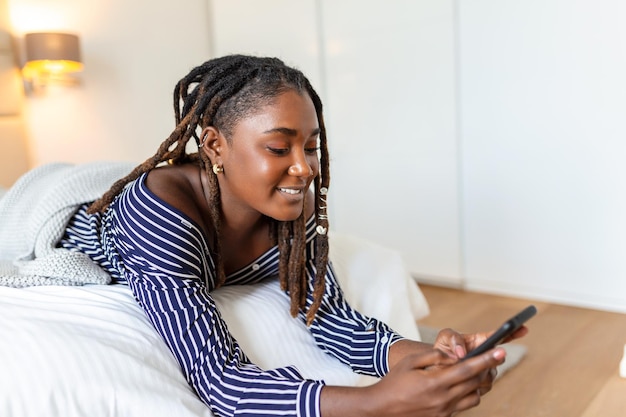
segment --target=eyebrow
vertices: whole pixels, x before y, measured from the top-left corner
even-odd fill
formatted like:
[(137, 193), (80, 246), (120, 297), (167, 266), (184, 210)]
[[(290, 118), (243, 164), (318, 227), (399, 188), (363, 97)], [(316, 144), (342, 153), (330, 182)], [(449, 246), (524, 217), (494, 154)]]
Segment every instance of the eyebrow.
[[(262, 132), (266, 134), (275, 133), (280, 133), (286, 136), (288, 136), (292, 137), (297, 136), (297, 130), (289, 128), (283, 127), (279, 127), (277, 128), (269, 129), (269, 130)], [(316, 136), (320, 134), (321, 132), (321, 128), (317, 128), (311, 131), (310, 137)]]

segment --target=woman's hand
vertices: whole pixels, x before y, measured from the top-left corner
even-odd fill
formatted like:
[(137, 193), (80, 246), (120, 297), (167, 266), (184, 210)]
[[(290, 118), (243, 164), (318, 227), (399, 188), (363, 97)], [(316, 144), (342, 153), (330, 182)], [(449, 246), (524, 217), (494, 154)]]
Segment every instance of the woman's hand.
[[(469, 334), (461, 334), (451, 329), (443, 329), (438, 334), (434, 343), (434, 347), (443, 351), (460, 359), (464, 357), (468, 352), (482, 344), (494, 331), (490, 332), (486, 332)], [(521, 337), (527, 334), (528, 328), (523, 326), (514, 333), (514, 334), (503, 341), (502, 344)]]
[[(496, 367), (504, 362), (506, 354), (505, 349), (497, 348), (472, 358), (461, 361), (467, 352), (482, 344), (493, 332), (462, 334), (449, 329), (443, 329), (438, 335), (433, 345), (404, 339), (392, 344), (389, 354), (389, 373), (377, 383), (368, 387), (359, 388), (349, 387), (324, 387), (322, 391), (321, 409), (324, 417), (342, 416), (413, 417), (446, 417), (479, 404), (481, 396), (490, 391), (496, 376)], [(505, 342), (524, 336), (529, 330), (523, 326)]]
[(324, 387), (322, 391), (322, 416), (327, 417), (337, 416), (418, 417), (449, 416), (456, 412), (476, 406), (480, 401), (480, 396), (489, 390), (493, 381), (492, 369), (504, 362), (506, 352), (501, 347), (465, 361), (460, 361), (455, 357), (436, 349), (421, 349), (418, 353), (408, 355), (398, 362), (385, 377), (375, 384), (368, 387), (359, 388), (337, 387)]

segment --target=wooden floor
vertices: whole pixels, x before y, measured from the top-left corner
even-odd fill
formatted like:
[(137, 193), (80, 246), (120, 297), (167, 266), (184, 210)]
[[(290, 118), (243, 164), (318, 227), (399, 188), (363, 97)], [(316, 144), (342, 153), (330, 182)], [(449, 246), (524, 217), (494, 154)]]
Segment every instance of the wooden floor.
[(619, 364), (626, 342), (626, 315), (513, 298), (495, 296), (427, 285), (420, 285), (431, 308), (431, 314), (417, 323), (439, 328), (448, 327), (464, 332), (492, 330), (530, 303), (537, 305), (538, 313), (528, 324), (530, 333), (518, 342), (528, 346), (528, 353), (520, 363), (500, 378), (478, 407), (458, 414), (462, 417), (626, 417), (626, 379), (619, 378)]

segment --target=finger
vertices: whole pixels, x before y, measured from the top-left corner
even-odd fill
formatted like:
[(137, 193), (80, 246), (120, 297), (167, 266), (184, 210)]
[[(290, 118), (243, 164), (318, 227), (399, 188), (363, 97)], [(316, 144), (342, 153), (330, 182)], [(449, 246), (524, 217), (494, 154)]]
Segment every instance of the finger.
[(479, 404), (481, 395), (484, 395), (490, 391), (492, 387), (492, 382), (490, 369), (486, 369), (473, 376), (462, 381), (450, 387), (448, 391), (453, 399), (452, 403), (456, 405), (458, 411), (473, 407)]
[(457, 406), (459, 411), (465, 409), (476, 406), (480, 401), (480, 396), (491, 389), (489, 385), (485, 385), (485, 381), (486, 375), (489, 375), (489, 369), (494, 368), (504, 361), (506, 354), (505, 350), (501, 348), (497, 348), (478, 356), (460, 362), (442, 371), (442, 379), (448, 383), (448, 393), (457, 401), (453, 401)]
[(495, 368), (490, 368), (489, 370), (484, 373), (483, 381), (480, 386), (479, 388), (479, 392), (481, 395), (485, 395), (487, 393), (491, 390), (493, 386), (493, 382), (494, 382), (497, 376), (497, 369)]
[(479, 376), (480, 373), (491, 368), (495, 368), (499, 365), (504, 362), (506, 355), (506, 351), (502, 348), (496, 348), (485, 353), (458, 363), (446, 369), (445, 375), (446, 381), (450, 387), (461, 383), (466, 380)]
[(479, 395), (483, 396), (484, 395), (491, 391), (493, 385), (489, 385), (489, 386), (480, 387), (478, 390)]
[(486, 332), (480, 332), (472, 334), (467, 335), (467, 343), (469, 347), (469, 348), (473, 349), (480, 345), (481, 344), (491, 336), (496, 331), (490, 331)]
[(454, 354), (457, 358), (461, 358), (465, 357), (467, 350), (465, 337), (461, 334), (453, 330), (448, 328), (449, 329), (443, 329), (439, 334), (437, 338), (440, 343), (448, 346), (450, 353)]
[(469, 334), (465, 334), (464, 337), (466, 349), (469, 350), (475, 349), (479, 346), (486, 340), (487, 340), (489, 336), (495, 332), (493, 330), (489, 332), (481, 332)]
[(465, 357), (467, 353), (467, 350), (464, 338), (462, 338), (459, 334), (458, 337), (455, 337), (453, 343), (453, 351), (458, 358), (460, 359)]
[(454, 408), (454, 412), (457, 412), (461, 411), (478, 406), (481, 400), (481, 395), (477, 390), (473, 390), (466, 395), (457, 402)]
[(437, 349), (429, 350), (409, 355), (404, 358), (401, 363), (405, 364), (409, 369), (422, 369), (444, 364), (450, 364), (454, 362), (456, 358), (451, 358), (447, 353)]
[(511, 341), (525, 336), (529, 331), (529, 329), (525, 326), (523, 326), (519, 329), (509, 337), (505, 339), (502, 343), (506, 343)]

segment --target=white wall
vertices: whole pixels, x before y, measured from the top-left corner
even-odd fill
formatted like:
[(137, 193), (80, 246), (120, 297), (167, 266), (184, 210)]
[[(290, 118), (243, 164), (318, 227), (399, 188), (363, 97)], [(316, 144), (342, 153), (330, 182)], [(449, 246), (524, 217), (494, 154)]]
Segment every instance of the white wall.
[(621, 0), (415, 0), (263, 0), (216, 0), (150, 1), (8, 0), (14, 28), (20, 33), (48, 29), (72, 30), (81, 33), (86, 66), (82, 87), (27, 99), (28, 128), (34, 147), (36, 163), (60, 160), (122, 159), (140, 161), (151, 154), (172, 129), (171, 91), (176, 81), (195, 65), (210, 57), (211, 42), (216, 54), (243, 52), (277, 55), (306, 71), (324, 99), (333, 159), (332, 228), (363, 236), (400, 250), (414, 273), (445, 283), (465, 283), (470, 288), (626, 312), (626, 267), (622, 259), (626, 243), (626, 196), (621, 190), (626, 174), (622, 159), (625, 154), (626, 75), (626, 4)]
[(8, 5), (7, 0), (0, 0), (0, 147), (1, 151), (0, 156), (0, 188), (8, 188), (22, 174), (28, 169), (29, 161), (28, 146), (24, 129), (24, 123), (22, 114), (23, 98), (20, 73), (15, 62), (15, 50), (11, 35), (12, 28), (8, 13)]
[(9, 0), (9, 8), (16, 37), (28, 32), (53, 30), (74, 32), (80, 35), (85, 69), (80, 75), (83, 84), (77, 88), (55, 88), (42, 95), (28, 97), (26, 101), (27, 128), (31, 140), (33, 165), (54, 161), (82, 162), (98, 159), (119, 159), (139, 162), (151, 155), (174, 128), (172, 93), (175, 83), (193, 67), (210, 58), (207, 0), (182, 0), (174, 2), (143, 0), (126, 1), (122, 0)]
[(459, 0), (460, 75), (464, 240), (466, 255), (466, 281), (469, 288), (541, 298), (626, 312), (626, 194), (623, 189), (626, 178), (626, 24), (626, 3), (621, 0), (540, 0), (517, 2), (494, 0)]
[(289, 65), (297, 67), (304, 72), (318, 91), (321, 87), (323, 82), (319, 37), (316, 2), (312, 0), (301, 1), (285, 0), (266, 0), (262, 1), (246, 0), (209, 0), (212, 18), (210, 24), (213, 49), (215, 56), (238, 53), (279, 57)]

